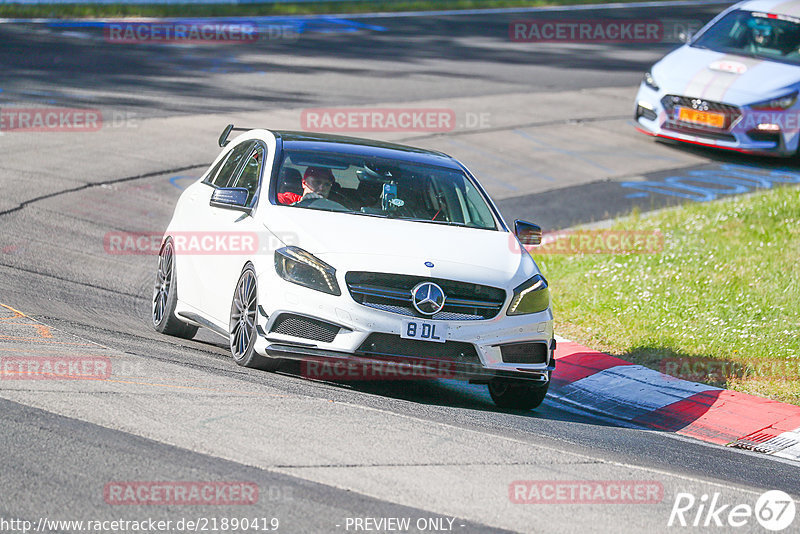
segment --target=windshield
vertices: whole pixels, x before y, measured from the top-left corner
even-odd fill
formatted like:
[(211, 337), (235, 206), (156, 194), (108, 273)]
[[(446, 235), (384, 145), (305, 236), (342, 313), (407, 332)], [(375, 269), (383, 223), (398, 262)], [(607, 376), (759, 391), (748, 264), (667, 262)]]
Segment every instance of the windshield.
[(286, 150), (279, 174), (277, 190), (277, 203), (303, 208), (344, 212), (362, 215), (402, 219), (496, 230), (495, 220), (485, 198), (465, 173), (459, 170), (394, 160), (357, 155)]
[(737, 10), (727, 14), (692, 43), (693, 47), (705, 48), (720, 52), (735, 54), (800, 65), (800, 19), (787, 16)]

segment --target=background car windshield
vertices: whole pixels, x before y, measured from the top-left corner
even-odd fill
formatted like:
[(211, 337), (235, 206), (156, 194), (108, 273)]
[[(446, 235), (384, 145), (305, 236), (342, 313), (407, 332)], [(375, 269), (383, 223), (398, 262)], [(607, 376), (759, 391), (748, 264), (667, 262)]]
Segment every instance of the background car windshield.
[(487, 229), (496, 229), (495, 219), (483, 196), (472, 181), (462, 171), (458, 170), (386, 159), (343, 154), (295, 151), (285, 152), (279, 176), (278, 193), (294, 188), (295, 193), (302, 194), (296, 183), (309, 167), (329, 168), (336, 179), (326, 199), (305, 197), (292, 205), (298, 207), (437, 223), (459, 225)]
[(754, 57), (800, 65), (800, 19), (779, 15), (768, 15), (764, 13), (736, 10), (726, 15), (691, 44), (695, 47), (706, 48), (716, 51)]

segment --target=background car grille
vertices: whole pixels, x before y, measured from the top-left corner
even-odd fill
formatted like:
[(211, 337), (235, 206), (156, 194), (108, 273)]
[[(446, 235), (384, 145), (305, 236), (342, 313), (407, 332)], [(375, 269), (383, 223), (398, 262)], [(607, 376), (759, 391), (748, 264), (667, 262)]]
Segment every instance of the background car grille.
[(372, 333), (364, 340), (355, 353), (372, 357), (405, 357), (412, 358), (446, 360), (464, 364), (480, 364), (480, 360), (474, 345), (465, 342), (449, 341), (441, 343), (408, 339), (404, 339), (396, 335), (381, 333)]
[[(703, 135), (709, 132), (719, 132), (730, 129), (731, 125), (741, 116), (741, 110), (736, 106), (702, 99), (707, 106), (707, 111), (712, 112), (721, 113), (725, 115), (725, 120), (724, 127), (720, 129), (709, 126), (704, 126), (682, 121), (678, 121), (674, 119), (674, 109), (678, 106), (694, 109), (691, 101), (699, 99), (682, 96), (672, 95), (667, 95), (662, 98), (661, 102), (666, 111), (668, 119), (664, 126), (665, 129), (669, 129), (677, 131), (683, 131), (679, 128), (696, 130), (698, 135)], [(683, 133), (692, 133), (686, 131)]]
[(420, 282), (429, 281), (437, 283), (444, 291), (446, 295), (445, 305), (441, 312), (428, 317), (435, 320), (476, 320), (493, 318), (499, 313), (507, 296), (503, 289), (463, 282), (427, 277), (381, 273), (359, 272), (348, 272), (345, 278), (350, 294), (356, 302), (363, 305), (403, 315), (421, 317), (412, 304), (412, 288)]
[(272, 325), (271, 332), (324, 342), (332, 342), (340, 330), (340, 327), (323, 321), (299, 315), (285, 313), (279, 315)]

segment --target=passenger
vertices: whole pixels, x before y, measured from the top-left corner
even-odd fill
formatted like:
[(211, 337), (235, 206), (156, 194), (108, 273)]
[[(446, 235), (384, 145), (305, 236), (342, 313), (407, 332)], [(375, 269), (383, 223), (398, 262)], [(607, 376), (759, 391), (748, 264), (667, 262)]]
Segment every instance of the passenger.
[(329, 168), (309, 166), (305, 172), (302, 181), (303, 195), (292, 192), (286, 192), (278, 194), (278, 201), (282, 204), (294, 204), (303, 199), (323, 198), (327, 198), (335, 181), (332, 171)]

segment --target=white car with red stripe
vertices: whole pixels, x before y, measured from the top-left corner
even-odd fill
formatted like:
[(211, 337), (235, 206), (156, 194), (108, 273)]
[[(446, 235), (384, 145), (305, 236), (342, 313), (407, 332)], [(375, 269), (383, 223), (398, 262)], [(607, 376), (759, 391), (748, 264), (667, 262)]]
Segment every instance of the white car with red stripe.
[(797, 99), (800, 86), (800, 1), (755, 0), (739, 3), (722, 12), (704, 27), (686, 44), (664, 57), (645, 75), (638, 92), (635, 104), (636, 128), (645, 134), (673, 140), (749, 153), (789, 156), (798, 153), (798, 133), (800, 129), (800, 106)]

